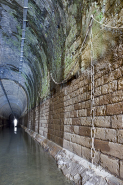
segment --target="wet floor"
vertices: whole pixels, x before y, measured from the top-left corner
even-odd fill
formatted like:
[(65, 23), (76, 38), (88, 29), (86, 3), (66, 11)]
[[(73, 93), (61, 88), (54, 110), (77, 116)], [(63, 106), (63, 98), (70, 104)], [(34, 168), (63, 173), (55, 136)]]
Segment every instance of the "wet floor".
[(57, 166), (54, 159), (46, 152), (42, 149), (40, 145), (29, 136), (22, 128), (18, 128), (16, 133), (15, 131), (14, 133), (14, 128), (8, 129), (10, 128), (5, 128), (7, 129), (0, 130), (0, 185), (69, 185), (71, 184), (57, 167)]

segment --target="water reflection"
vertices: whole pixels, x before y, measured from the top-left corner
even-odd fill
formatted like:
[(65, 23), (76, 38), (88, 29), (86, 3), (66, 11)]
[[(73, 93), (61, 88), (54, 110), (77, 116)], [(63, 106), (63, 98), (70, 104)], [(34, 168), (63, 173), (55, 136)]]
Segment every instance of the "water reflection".
[(40, 145), (36, 142), (29, 136), (20, 128), (17, 128), (17, 130), (13, 132), (13, 128), (9, 129), (5, 129), (2, 131), (0, 131), (0, 185), (70, 185), (71, 183), (67, 181), (67, 180), (57, 168), (56, 164), (54, 160), (48, 153), (44, 152)]
[(17, 127), (14, 126), (14, 133), (17, 134)]

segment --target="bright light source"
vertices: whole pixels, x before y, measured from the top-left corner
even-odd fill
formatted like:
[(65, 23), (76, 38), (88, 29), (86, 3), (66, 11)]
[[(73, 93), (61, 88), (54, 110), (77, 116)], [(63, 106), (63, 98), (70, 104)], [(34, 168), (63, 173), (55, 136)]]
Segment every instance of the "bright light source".
[(16, 118), (14, 120), (14, 126), (16, 127), (17, 126), (17, 122), (18, 122)]

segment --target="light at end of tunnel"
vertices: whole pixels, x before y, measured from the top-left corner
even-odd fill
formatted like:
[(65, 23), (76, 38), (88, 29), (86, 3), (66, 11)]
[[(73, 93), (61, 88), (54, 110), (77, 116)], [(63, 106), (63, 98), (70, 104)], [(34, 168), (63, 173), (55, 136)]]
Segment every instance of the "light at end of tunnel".
[(14, 120), (14, 127), (18, 126), (17, 125), (17, 121), (18, 122), (16, 118)]

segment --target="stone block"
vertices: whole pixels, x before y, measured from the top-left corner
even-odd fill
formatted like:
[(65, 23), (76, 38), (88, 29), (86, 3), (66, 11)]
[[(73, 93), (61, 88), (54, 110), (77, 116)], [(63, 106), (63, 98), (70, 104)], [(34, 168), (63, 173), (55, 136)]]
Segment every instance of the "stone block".
[(118, 130), (118, 135), (117, 133), (118, 137), (118, 143), (119, 143), (123, 144), (123, 130)]
[(107, 95), (100, 96), (100, 105), (106, 105), (111, 103), (112, 99), (112, 95), (110, 94), (105, 94)]
[(72, 105), (70, 105), (64, 108), (66, 112), (69, 112), (74, 110), (74, 106)]
[(79, 118), (72, 118), (72, 125), (80, 125), (81, 123), (81, 119)]
[(68, 100), (69, 98), (70, 100), (70, 95), (65, 95), (64, 97), (64, 101)]
[(80, 136), (75, 134), (73, 134), (73, 136), (71, 138), (71, 142), (78, 144), (80, 144)]
[(90, 100), (91, 98), (91, 92), (87, 92), (86, 97), (87, 100)]
[(91, 107), (91, 100), (89, 100), (85, 102), (85, 107), (83, 108), (87, 108), (86, 109)]
[(113, 73), (108, 73), (110, 74), (106, 74), (104, 77), (104, 83), (106, 83), (110, 82), (114, 80), (114, 76)]
[(55, 124), (54, 127), (55, 130), (60, 130), (60, 125)]
[(86, 73), (85, 75), (84, 84), (86, 85), (90, 83), (91, 78), (89, 76), (88, 77)]
[(39, 133), (42, 137), (43, 135), (43, 131), (41, 130), (39, 130)]
[(102, 116), (106, 115), (106, 105), (101, 105), (103, 106), (97, 106), (96, 109), (96, 116)]
[(94, 143), (95, 147), (95, 149), (104, 153), (105, 154), (112, 155), (110, 156), (116, 157), (120, 159), (123, 159), (123, 152), (120, 151), (123, 151), (123, 145), (121, 144), (114, 143), (112, 142), (104, 141), (96, 139), (95, 139)]
[(107, 105), (107, 115), (111, 115), (122, 114), (123, 110), (123, 102), (118, 102), (120, 103), (111, 104)]
[(117, 90), (117, 80), (113, 80), (115, 81), (111, 81), (108, 85), (108, 93), (112, 92)]
[(81, 125), (82, 125), (85, 126), (83, 125), (87, 126), (91, 126), (91, 117), (81, 117)]
[(75, 110), (70, 112), (70, 117), (73, 118), (75, 117), (76, 119), (78, 116), (78, 110)]
[(87, 148), (82, 146), (82, 149), (81, 154), (83, 158), (89, 160), (87, 161), (91, 161), (91, 149)]
[(84, 93), (79, 95), (78, 100), (79, 101), (85, 101), (86, 99), (86, 94), (87, 96), (86, 92)]
[(111, 117), (112, 124), (112, 128), (117, 128), (115, 129), (119, 128), (122, 129), (123, 127), (123, 115), (115, 115)]
[(123, 91), (123, 78), (120, 78), (118, 81), (118, 90), (122, 89)]
[(75, 134), (79, 134), (79, 126), (74, 126), (74, 132)]
[(64, 132), (74, 133), (74, 126), (72, 125), (64, 125)]
[(79, 92), (80, 94), (84, 93), (84, 87), (80, 87), (82, 88), (79, 88)]
[(119, 160), (108, 156), (103, 154), (100, 155), (101, 162), (101, 166), (108, 170), (112, 173), (119, 176)]
[(83, 87), (84, 85), (84, 80), (80, 81), (80, 87)]
[(79, 135), (84, 136), (90, 137), (91, 135), (91, 128), (89, 127), (84, 126), (80, 126), (79, 129)]
[(87, 116), (91, 116), (91, 108), (88, 108), (87, 111)]
[(66, 112), (65, 111), (64, 116), (65, 119), (70, 118), (70, 112)]
[[(78, 89), (72, 93), (71, 96), (74, 97), (78, 96), (80, 94), (80, 90)], [(72, 100), (72, 99), (71, 98), (71, 100)]]
[(64, 125), (72, 125), (72, 118), (67, 118), (65, 119), (64, 120)]
[(106, 84), (102, 86), (102, 94), (107, 94), (108, 92), (108, 84)]
[(78, 103), (74, 105), (74, 109), (76, 110), (80, 110), (82, 108), (82, 104), (80, 103)]
[(95, 138), (96, 138), (100, 139), (105, 140), (105, 128), (96, 128), (95, 131)]
[(97, 97), (95, 99), (95, 106), (101, 105), (100, 104), (100, 99), (101, 98)]
[(96, 151), (95, 152), (94, 164), (99, 164), (100, 162), (100, 152)]
[(117, 79), (121, 77), (122, 75), (121, 69), (119, 68), (113, 71), (114, 79)]
[(96, 88), (95, 89), (95, 94), (94, 92), (95, 97), (98, 96), (102, 95), (101, 94), (101, 86)]
[(120, 163), (120, 177), (123, 178), (123, 160), (121, 160)]
[[(97, 79), (101, 77), (102, 76), (102, 72), (98, 73), (95, 74), (95, 79)], [(99, 70), (98, 69), (98, 71), (99, 71)]]
[(92, 139), (88, 137), (80, 136), (80, 139), (78, 144), (79, 144), (88, 148), (91, 148), (92, 142), (91, 143)]
[(64, 133), (64, 139), (70, 141), (71, 141), (71, 140), (73, 136), (73, 134), (65, 132)]
[(53, 119), (60, 119), (60, 114), (53, 114)]
[(87, 109), (82, 109), (78, 111), (78, 116), (81, 117), (87, 116)]
[(106, 127), (105, 132), (105, 140), (110, 140), (108, 141), (116, 142), (117, 140), (117, 133), (115, 129), (107, 129)]
[(79, 88), (78, 85), (79, 84), (74, 84), (76, 85), (72, 86), (72, 91), (74, 91)]
[(86, 103), (84, 102), (81, 103), (81, 107), (82, 109), (86, 108)]
[(106, 153), (110, 152), (109, 142), (108, 141), (104, 141), (97, 139), (95, 139), (94, 142), (95, 149), (102, 152)]
[(97, 87), (103, 85), (104, 81), (103, 77), (96, 79), (95, 82), (95, 87)]
[(73, 104), (77, 104), (78, 102), (78, 96), (73, 98), (72, 97), (72, 102)]
[(79, 156), (81, 157), (81, 145), (74, 143), (72, 144), (73, 148), (73, 153), (74, 153)]
[(112, 93), (111, 99), (112, 103), (115, 103), (123, 101), (123, 91), (121, 90), (117, 91), (116, 91)]
[(48, 133), (46, 132), (45, 131), (43, 135), (47, 140), (47, 137)]
[(60, 125), (60, 131), (63, 131), (64, 133), (64, 125)]
[(63, 147), (63, 139), (58, 137), (56, 137), (55, 142), (57, 144), (62, 147)]
[(71, 105), (72, 105), (72, 99), (70, 99), (66, 101), (65, 100), (64, 105), (65, 107)]
[(64, 139), (63, 140), (63, 148), (68, 149), (70, 145), (69, 142), (70, 144), (70, 142)]

